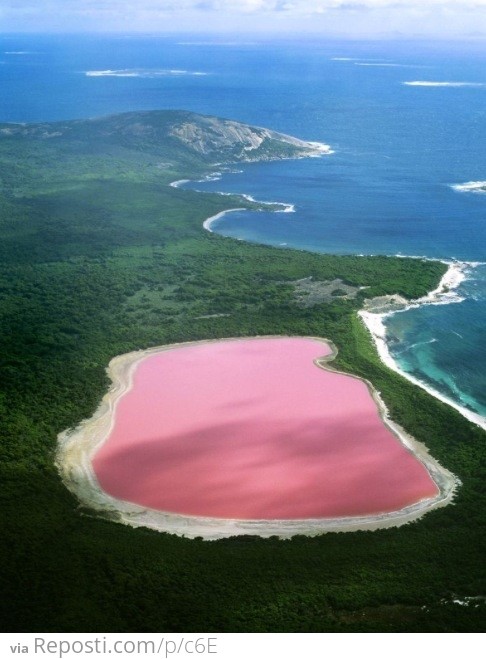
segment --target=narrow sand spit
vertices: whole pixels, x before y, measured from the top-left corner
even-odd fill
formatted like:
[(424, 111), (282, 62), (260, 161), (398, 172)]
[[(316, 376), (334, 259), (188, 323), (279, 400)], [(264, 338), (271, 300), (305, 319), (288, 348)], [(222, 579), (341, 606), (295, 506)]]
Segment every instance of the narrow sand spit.
[[(251, 534), (263, 537), (276, 536), (287, 538), (297, 534), (316, 535), (324, 533), (363, 530), (373, 530), (402, 525), (415, 520), (432, 509), (447, 505), (452, 500), (455, 489), (459, 482), (453, 475), (442, 467), (430, 456), (426, 447), (412, 438), (401, 428), (390, 420), (385, 406), (378, 393), (369, 382), (365, 381), (377, 405), (383, 422), (399, 440), (425, 467), (438, 488), (437, 496), (422, 500), (414, 504), (393, 512), (367, 516), (319, 519), (265, 520), (240, 520), (192, 516), (161, 512), (114, 498), (103, 491), (99, 485), (92, 466), (92, 459), (96, 451), (110, 435), (114, 424), (114, 414), (117, 403), (132, 387), (134, 373), (139, 363), (147, 357), (172, 349), (208, 343), (220, 343), (220, 339), (214, 340), (175, 344), (130, 353), (116, 357), (109, 364), (108, 373), (113, 383), (93, 417), (84, 421), (75, 430), (67, 430), (60, 434), (56, 463), (65, 484), (84, 506), (116, 521), (137, 527), (143, 526), (192, 538), (199, 537), (210, 540), (245, 534)], [(319, 338), (314, 338), (332, 349), (332, 354), (314, 362), (322, 369), (339, 372), (328, 365), (338, 353), (332, 343)], [(285, 337), (254, 337), (252, 340)], [(236, 338), (223, 341), (242, 341)]]

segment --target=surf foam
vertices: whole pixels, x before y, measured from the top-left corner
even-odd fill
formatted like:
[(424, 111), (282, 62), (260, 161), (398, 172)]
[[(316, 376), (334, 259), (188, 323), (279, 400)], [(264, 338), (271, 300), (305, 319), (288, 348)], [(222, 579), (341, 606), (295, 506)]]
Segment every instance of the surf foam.
[(425, 81), (420, 80), (416, 81), (406, 81), (401, 84), (408, 86), (423, 87), (441, 87), (445, 88), (449, 87), (453, 88), (468, 87), (484, 87), (486, 83), (478, 82), (471, 82), (449, 81)]
[(210, 75), (207, 72), (170, 69), (122, 69), (118, 70), (89, 70), (84, 72), (87, 77), (127, 77), (132, 78), (136, 77), (143, 78), (152, 78), (168, 76), (203, 76)]
[(454, 190), (461, 192), (469, 192), (477, 194), (486, 194), (486, 181), (470, 181), (462, 184), (453, 184), (449, 186)]
[(471, 422), (486, 430), (486, 419), (479, 414), (462, 406), (436, 390), (426, 383), (405, 371), (401, 369), (391, 354), (387, 341), (385, 319), (396, 313), (402, 313), (410, 309), (416, 308), (424, 304), (446, 304), (462, 302), (464, 298), (458, 294), (456, 290), (467, 277), (468, 270), (482, 264), (475, 262), (455, 262), (444, 261), (449, 266), (447, 271), (442, 278), (437, 288), (426, 295), (412, 302), (403, 308), (379, 313), (362, 309), (358, 314), (370, 333), (381, 359), (385, 365), (411, 382), (425, 390), (439, 400), (452, 407)]

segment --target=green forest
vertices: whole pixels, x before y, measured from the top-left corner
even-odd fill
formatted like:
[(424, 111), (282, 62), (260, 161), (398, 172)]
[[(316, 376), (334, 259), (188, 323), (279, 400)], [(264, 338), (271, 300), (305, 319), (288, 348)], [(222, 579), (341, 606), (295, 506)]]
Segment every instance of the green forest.
[[(411, 300), (435, 288), (447, 268), (443, 263), (401, 258), (324, 255), (245, 243), (203, 231), (203, 220), (225, 209), (243, 206), (258, 212), (262, 205), (240, 198), (169, 187), (174, 179), (195, 178), (215, 170), (219, 153), (198, 152), (172, 135), (171, 125), (188, 120), (188, 113), (153, 112), (113, 116), (102, 120), (31, 126), (0, 125), (0, 566), (0, 629), (5, 632), (201, 632), (486, 631), (484, 558), (486, 554), (485, 433), (447, 406), (384, 366), (357, 314), (366, 298), (397, 293)], [(415, 523), (382, 531), (329, 534), (283, 540), (245, 536), (210, 542), (124, 526), (82, 509), (62, 483), (54, 463), (58, 433), (92, 415), (109, 384), (105, 370), (112, 357), (136, 349), (190, 340), (257, 335), (309, 335), (330, 338), (339, 350), (335, 368), (367, 378), (379, 390), (393, 418), (430, 449), (431, 454), (462, 481), (453, 504), (429, 513)], [(309, 307), (297, 303), (294, 282), (307, 276), (318, 282), (336, 279), (361, 288), (354, 300), (335, 294), (332, 299)], [(275, 140), (262, 145), (254, 160), (293, 156), (289, 146)], [(243, 157), (232, 149), (225, 155), (228, 164)]]

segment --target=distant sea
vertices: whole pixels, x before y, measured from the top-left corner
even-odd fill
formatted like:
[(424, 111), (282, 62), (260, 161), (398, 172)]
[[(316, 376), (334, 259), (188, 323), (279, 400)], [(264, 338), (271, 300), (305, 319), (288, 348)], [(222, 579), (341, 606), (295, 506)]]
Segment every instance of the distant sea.
[(231, 213), (212, 225), (213, 231), (249, 241), (337, 254), (394, 254), (466, 261), (464, 282), (442, 304), (424, 305), (385, 318), (389, 350), (400, 368), (463, 407), (486, 417), (486, 193), (477, 185), (464, 184), (486, 181), (486, 43), (364, 42), (336, 42), (323, 39), (273, 40), (186, 35), (170, 36), (68, 36), (0, 35), (0, 122), (38, 122), (90, 117), (126, 111), (177, 108), (226, 117), (288, 133), (304, 139), (330, 144), (335, 154), (319, 158), (238, 166), (238, 173), (225, 173), (221, 178), (192, 186), (204, 190), (246, 193), (260, 200), (285, 202), (294, 206), (295, 213)]

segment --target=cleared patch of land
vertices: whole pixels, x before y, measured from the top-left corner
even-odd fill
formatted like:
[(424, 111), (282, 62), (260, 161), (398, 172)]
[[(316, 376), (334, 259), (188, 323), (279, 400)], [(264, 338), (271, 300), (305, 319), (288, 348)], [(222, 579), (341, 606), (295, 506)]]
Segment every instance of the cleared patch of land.
[(294, 295), (298, 305), (307, 308), (320, 304), (331, 302), (337, 298), (354, 299), (361, 288), (344, 282), (340, 277), (329, 281), (318, 281), (311, 277), (307, 277), (291, 283), (294, 285)]
[[(365, 299), (397, 293), (412, 301), (435, 289), (447, 269), (443, 263), (404, 258), (336, 256), (273, 248), (226, 239), (202, 229), (203, 220), (231, 207), (253, 207), (248, 200), (169, 187), (173, 180), (202, 178), (220, 164), (168, 135), (168, 127), (188, 120), (184, 112), (156, 112), (117, 116), (98, 121), (78, 121), (9, 130), (0, 137), (1, 190), (0, 195), (0, 436), (2, 597), (0, 603), (2, 629), (12, 632), (31, 630), (79, 632), (201, 631), (235, 632), (484, 631), (486, 604), (459, 606), (451, 601), (484, 594), (485, 465), (484, 431), (383, 364), (365, 327), (356, 314)], [(92, 416), (110, 385), (105, 369), (114, 356), (162, 345), (228, 337), (258, 336), (329, 336), (339, 349), (335, 367), (373, 382), (394, 421), (430, 450), (431, 454), (462, 481), (452, 504), (423, 516), (418, 523), (366, 533), (330, 533), (312, 538), (300, 536), (288, 541), (245, 536), (205, 543), (110, 522), (116, 511), (93, 516), (63, 484), (53, 461), (59, 432)], [(296, 305), (292, 286), (279, 285), (312, 276), (315, 281), (344, 280), (361, 289), (354, 300), (337, 297), (328, 303), (307, 308)], [(252, 157), (278, 155), (277, 148), (249, 152)], [(149, 139), (134, 125), (148, 124)], [(390, 602), (396, 603), (393, 615), (385, 614)]]

